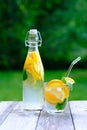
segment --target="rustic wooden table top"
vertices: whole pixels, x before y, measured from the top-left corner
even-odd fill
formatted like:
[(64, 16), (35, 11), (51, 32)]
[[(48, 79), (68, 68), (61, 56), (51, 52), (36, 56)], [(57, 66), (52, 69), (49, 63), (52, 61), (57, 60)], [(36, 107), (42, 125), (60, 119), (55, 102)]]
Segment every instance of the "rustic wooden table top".
[(43, 111), (24, 111), (23, 108), (23, 102), (4, 101), (3, 101), (1, 101), (0, 104), (0, 130), (87, 130), (87, 101), (73, 101), (69, 102), (65, 112), (61, 114), (53, 115), (51, 115), (42, 110)]

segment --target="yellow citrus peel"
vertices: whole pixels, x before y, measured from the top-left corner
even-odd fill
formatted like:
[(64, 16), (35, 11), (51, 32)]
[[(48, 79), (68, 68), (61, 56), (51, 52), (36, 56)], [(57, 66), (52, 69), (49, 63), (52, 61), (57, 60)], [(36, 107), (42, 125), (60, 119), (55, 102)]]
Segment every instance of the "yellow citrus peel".
[(65, 83), (64, 83), (60, 80), (55, 79), (50, 81), (45, 85), (45, 92), (44, 90), (45, 99), (48, 103), (53, 104), (54, 104), (54, 105), (58, 103), (61, 103), (65, 100), (63, 99), (67, 99), (69, 95), (69, 89)]
[(36, 82), (36, 80), (42, 80), (43, 78), (43, 69), (42, 65), (39, 54), (38, 52), (29, 52), (29, 55), (28, 53), (27, 57), (25, 61), (24, 68), (27, 72), (28, 74), (28, 72), (31, 73), (31, 74)]

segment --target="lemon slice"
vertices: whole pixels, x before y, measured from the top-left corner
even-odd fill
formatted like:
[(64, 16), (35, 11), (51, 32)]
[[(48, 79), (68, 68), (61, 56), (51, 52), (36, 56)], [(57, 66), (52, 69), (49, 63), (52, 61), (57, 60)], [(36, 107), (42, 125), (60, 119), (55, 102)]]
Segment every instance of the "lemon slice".
[(60, 80), (51, 80), (50, 83), (49, 81), (45, 87), (45, 93), (44, 91), (45, 99), (46, 101), (51, 104), (55, 104), (54, 105), (58, 103), (62, 103), (66, 97), (67, 99), (69, 95), (69, 88), (65, 85), (67, 84), (65, 84)]
[(68, 77), (65, 77), (66, 82), (68, 82), (72, 84), (76, 83), (75, 82), (72, 78)]
[(72, 78), (68, 77), (63, 77), (62, 80), (65, 84), (66, 82), (66, 85), (70, 87), (71, 90), (72, 88), (72, 87), (75, 82)]
[[(29, 52), (29, 55), (28, 53), (27, 57), (25, 61), (24, 68), (29, 74), (31, 74), (34, 80), (35, 83), (37, 80), (43, 80), (43, 69), (40, 57), (38, 52)], [(25, 76), (24, 78), (26, 78)]]

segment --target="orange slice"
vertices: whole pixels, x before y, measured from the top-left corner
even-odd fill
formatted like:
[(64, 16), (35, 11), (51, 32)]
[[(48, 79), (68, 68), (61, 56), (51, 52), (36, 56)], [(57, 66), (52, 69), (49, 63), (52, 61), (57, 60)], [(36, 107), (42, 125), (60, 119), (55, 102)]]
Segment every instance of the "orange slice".
[(56, 80), (52, 80), (46, 84), (44, 93), (45, 97), (45, 99), (48, 103), (53, 104), (54, 104), (54, 105), (58, 103), (62, 103), (66, 97), (67, 99), (69, 95), (69, 88), (65, 85), (67, 84), (65, 84), (60, 80), (54, 79)]
[(43, 80), (43, 69), (40, 57), (38, 52), (29, 52), (29, 54), (28, 54), (24, 65), (24, 69), (28, 72), (31, 73), (35, 81), (38, 80)]

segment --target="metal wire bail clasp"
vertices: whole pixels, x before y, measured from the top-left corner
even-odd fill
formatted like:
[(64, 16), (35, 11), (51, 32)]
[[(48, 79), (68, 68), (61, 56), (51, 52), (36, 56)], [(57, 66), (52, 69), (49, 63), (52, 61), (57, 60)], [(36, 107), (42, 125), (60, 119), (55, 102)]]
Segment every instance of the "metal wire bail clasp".
[[(31, 29), (33, 30), (32, 33), (34, 35), (36, 35), (36, 40), (32, 42), (31, 40), (30, 42), (29, 35), (30, 37), (30, 32), (31, 30), (27, 32), (25, 39), (25, 45), (26, 47), (29, 46), (27, 47), (32, 46), (41, 46), (42, 44), (42, 39), (40, 33), (40, 32), (35, 29)], [(31, 43), (37, 43), (33, 45)]]

